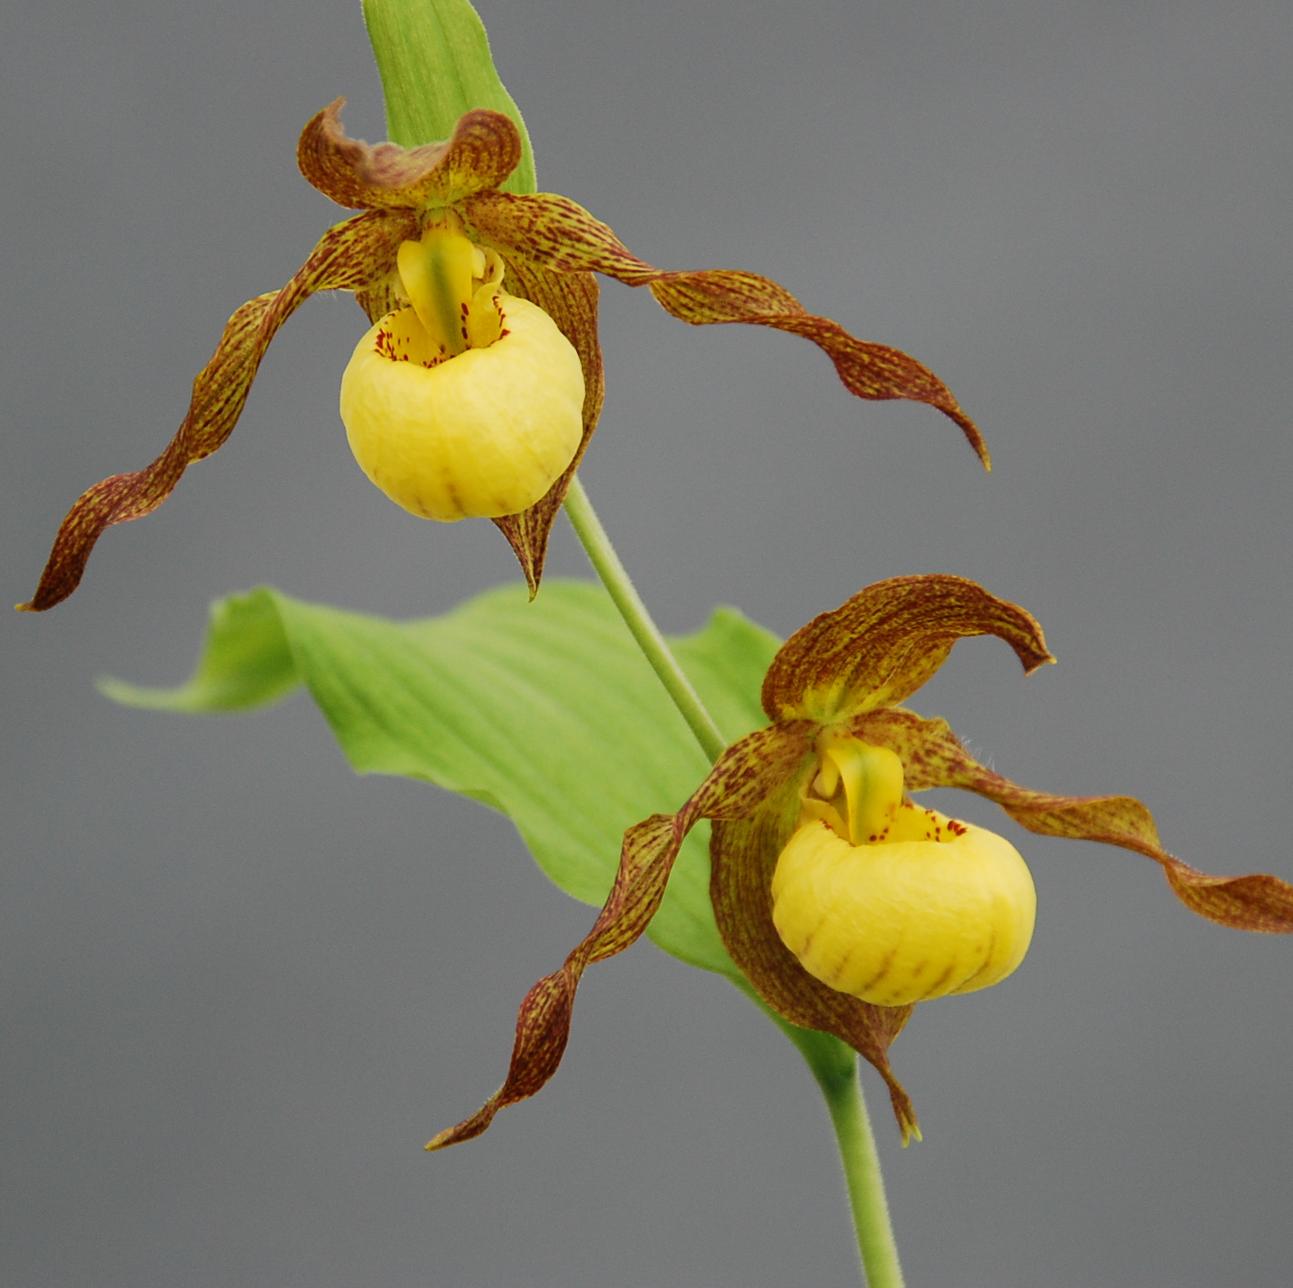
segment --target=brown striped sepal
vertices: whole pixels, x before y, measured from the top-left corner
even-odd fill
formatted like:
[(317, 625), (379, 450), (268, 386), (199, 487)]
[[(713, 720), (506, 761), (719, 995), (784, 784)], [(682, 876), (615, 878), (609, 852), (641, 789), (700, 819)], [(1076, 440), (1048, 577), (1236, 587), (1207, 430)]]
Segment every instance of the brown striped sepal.
[(505, 114), (479, 108), (460, 117), (450, 139), (408, 149), (386, 142), (373, 145), (347, 136), (339, 118), (345, 99), (339, 98), (311, 118), (298, 139), (297, 163), (306, 180), (336, 203), (349, 209), (393, 209), (424, 210), (452, 206), (469, 196), (501, 185), (521, 161), (523, 147), (516, 126)]
[(894, 578), (866, 587), (835, 610), (822, 614), (793, 634), (777, 653), (764, 679), (762, 705), (770, 718), (807, 717), (827, 724), (857, 712), (891, 707), (927, 682), (945, 661), (957, 639), (982, 635), (996, 635), (1014, 650), (1027, 674), (1052, 659), (1038, 622), (1022, 608), (994, 596), (972, 581), (954, 576), (931, 574)]

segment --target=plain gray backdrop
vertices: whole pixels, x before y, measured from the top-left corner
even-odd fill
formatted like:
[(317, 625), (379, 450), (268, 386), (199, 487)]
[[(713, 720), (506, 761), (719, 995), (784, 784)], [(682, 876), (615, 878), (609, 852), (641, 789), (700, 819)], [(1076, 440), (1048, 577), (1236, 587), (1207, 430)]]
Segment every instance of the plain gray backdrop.
[[(529, 119), (542, 187), (574, 195), (655, 264), (762, 270), (861, 335), (908, 349), (943, 375), (988, 435), (997, 469), (984, 477), (954, 427), (927, 408), (853, 401), (809, 345), (755, 328), (689, 329), (627, 287), (602, 292), (609, 398), (583, 477), (662, 625), (691, 631), (723, 600), (784, 634), (876, 578), (921, 570), (964, 573), (1035, 612), (1061, 662), (1026, 681), (1000, 644), (969, 641), (912, 705), (945, 717), (1002, 772), (1047, 790), (1136, 793), (1155, 810), (1167, 846), (1209, 870), (1293, 872), (1290, 850), (1290, 354), (1293, 24), (1282, 1), (801, 3), (480, 0), (501, 72)], [(422, 785), (352, 776), (306, 698), (254, 716), (199, 721), (120, 710), (95, 694), (96, 675), (167, 684), (188, 674), (212, 597), (261, 582), (363, 611), (420, 616), (517, 574), (490, 524), (426, 525), (389, 506), (352, 464), (335, 411), (338, 376), (365, 322), (347, 296), (310, 301), (271, 348), (237, 432), (153, 517), (106, 534), (77, 596), (47, 616), (3, 620), (3, 1282), (16, 1288), (323, 1288), (848, 1285), (858, 1277), (827, 1121), (799, 1057), (732, 988), (643, 946), (590, 974), (560, 1076), (474, 1144), (426, 1157), (425, 1137), (473, 1109), (503, 1075), (519, 998), (580, 936), (593, 915), (544, 883), (506, 820)], [(925, 1144), (901, 1151), (876, 1077), (864, 1072), (912, 1286), (1287, 1285), (1292, 1261), (1291, 943), (1212, 927), (1177, 905), (1152, 863), (1119, 850), (1026, 837), (1003, 821), (1035, 871), (1040, 913), (1032, 955), (1002, 988), (921, 1007), (893, 1054), (925, 1127)], [(338, 210), (298, 178), (292, 158), (300, 125), (339, 93), (354, 135), (382, 137), (380, 92), (355, 2), (63, 3), (7, 9), (0, 43), (3, 263), (2, 579), (9, 602), (28, 597), (62, 513), (85, 485), (153, 458), (182, 416), (190, 382), (236, 304), (285, 280)], [(552, 574), (588, 575), (564, 522), (553, 541)]]

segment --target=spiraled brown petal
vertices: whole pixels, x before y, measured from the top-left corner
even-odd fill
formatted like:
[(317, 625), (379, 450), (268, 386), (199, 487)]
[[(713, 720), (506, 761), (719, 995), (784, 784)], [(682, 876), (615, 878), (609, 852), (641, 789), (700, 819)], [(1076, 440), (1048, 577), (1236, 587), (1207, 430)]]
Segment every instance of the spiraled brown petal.
[(763, 708), (772, 719), (803, 715), (828, 722), (848, 713), (891, 706), (919, 688), (940, 668), (958, 638), (994, 634), (1012, 647), (1027, 673), (1052, 660), (1039, 625), (1023, 608), (993, 596), (973, 581), (948, 575), (932, 574), (894, 578), (868, 586), (836, 609), (818, 616), (791, 636), (776, 655), (766, 675), (762, 692)]
[(214, 355), (195, 379), (189, 409), (182, 424), (162, 454), (143, 470), (107, 477), (82, 494), (63, 521), (35, 594), (20, 610), (45, 611), (68, 597), (78, 586), (94, 544), (106, 527), (148, 515), (166, 500), (189, 464), (215, 452), (228, 439), (242, 410), (263, 355), (278, 329), (304, 301), (319, 290), (355, 289), (385, 271), (411, 227), (411, 216), (398, 212), (368, 212), (332, 227), (316, 245), (307, 260), (284, 287), (246, 302), (230, 317)]
[(473, 1138), (486, 1130), (499, 1110), (535, 1094), (556, 1071), (567, 1044), (574, 998), (581, 976), (588, 965), (621, 952), (637, 940), (646, 929), (663, 896), (670, 871), (688, 830), (701, 818), (737, 818), (754, 810), (767, 795), (777, 790), (802, 761), (811, 745), (812, 727), (804, 724), (755, 731), (728, 748), (692, 797), (676, 815), (655, 815), (626, 831), (614, 886), (592, 928), (558, 970), (534, 984), (519, 1009), (513, 1050), (506, 1081), (475, 1114), (432, 1138), (426, 1148), (438, 1149)]
[(1173, 891), (1190, 910), (1205, 918), (1237, 929), (1274, 933), (1293, 933), (1293, 885), (1267, 873), (1230, 877), (1204, 874), (1163, 849), (1151, 813), (1140, 801), (1128, 796), (1072, 797), (1034, 791), (1009, 781), (974, 760), (943, 720), (926, 720), (908, 711), (893, 710), (860, 717), (853, 727), (859, 737), (891, 748), (905, 762), (908, 788), (961, 787), (993, 800), (1025, 828), (1037, 834), (1094, 841), (1131, 850), (1159, 862)]
[(626, 249), (610, 228), (570, 199), (554, 194), (517, 195), (483, 191), (463, 204), (463, 213), (475, 230), (504, 249), (560, 272), (597, 271), (632, 286), (648, 285), (659, 303), (675, 317), (696, 325), (739, 322), (769, 327), (803, 336), (828, 354), (846, 388), (858, 397), (874, 400), (905, 399), (925, 403), (943, 412), (959, 426), (986, 469), (991, 463), (983, 436), (943, 382), (930, 370), (898, 349), (857, 339), (832, 320), (810, 314), (789, 291), (767, 278), (741, 270), (664, 271), (654, 268)]
[(373, 145), (347, 137), (339, 118), (345, 98), (339, 98), (316, 114), (304, 128), (297, 146), (298, 165), (306, 180), (338, 204), (351, 209), (390, 208), (417, 209), (451, 205), (472, 194), (500, 185), (521, 161), (522, 147), (517, 128), (505, 114), (483, 109), (472, 110), (458, 120), (451, 139), (410, 149), (386, 142)]
[(730, 955), (769, 1007), (792, 1024), (832, 1034), (851, 1046), (878, 1071), (885, 1081), (904, 1144), (921, 1133), (909, 1095), (892, 1073), (886, 1052), (913, 1011), (913, 1006), (879, 1007), (837, 991), (808, 974), (781, 941), (772, 920), (770, 893), (773, 869), (795, 826), (803, 777), (813, 771), (815, 762), (809, 760), (802, 771), (749, 818), (714, 822), (711, 843), (711, 898), (718, 927)]
[(494, 520), (516, 553), (532, 595), (536, 594), (542, 575), (550, 531), (597, 424), (604, 399), (604, 372), (597, 330), (598, 282), (591, 273), (557, 274), (537, 264), (510, 261), (504, 287), (543, 308), (578, 352), (584, 376), (583, 435), (578, 449), (568, 468), (543, 497), (526, 511)]

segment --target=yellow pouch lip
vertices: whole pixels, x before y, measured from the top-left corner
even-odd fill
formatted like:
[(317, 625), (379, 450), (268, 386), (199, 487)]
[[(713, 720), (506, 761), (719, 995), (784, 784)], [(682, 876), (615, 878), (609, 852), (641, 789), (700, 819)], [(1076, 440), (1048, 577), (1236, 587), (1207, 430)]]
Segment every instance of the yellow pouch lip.
[(777, 861), (772, 883), (772, 917), (779, 936), (807, 972), (832, 988), (878, 1005), (897, 1006), (988, 987), (1011, 975), (1025, 957), (1035, 924), (1036, 892), (1025, 862), (1009, 841), (989, 831), (908, 804), (900, 813), (912, 815), (912, 827), (941, 833), (942, 839), (906, 839), (853, 847), (824, 823), (812, 820), (796, 830)]
[(466, 349), (448, 358), (439, 353), (411, 307), (386, 315), (358, 343), (341, 381), (340, 410), (353, 454), (369, 479), (393, 501), (415, 516), (449, 522), (468, 517), (495, 518), (522, 512), (540, 499), (569, 466), (583, 438), (584, 374), (577, 353), (545, 312), (530, 302), (493, 289), (490, 303), (498, 310), (498, 339), (484, 347)]

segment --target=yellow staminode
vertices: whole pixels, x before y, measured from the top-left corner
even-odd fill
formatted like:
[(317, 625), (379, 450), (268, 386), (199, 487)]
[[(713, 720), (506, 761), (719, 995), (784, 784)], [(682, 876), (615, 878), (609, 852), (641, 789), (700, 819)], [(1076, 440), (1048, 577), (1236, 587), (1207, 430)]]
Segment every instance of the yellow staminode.
[(534, 304), (501, 291), (502, 262), (451, 228), (431, 227), (418, 242), (404, 242), (396, 263), (410, 306), (384, 316), (360, 341), (343, 375), (339, 405), (351, 450), (369, 479), (399, 506), (420, 517), (449, 521), (470, 517), (498, 517), (519, 513), (541, 499), (572, 461), (583, 436), (584, 375), (576, 352), (549, 316)]
[(903, 797), (902, 763), (892, 751), (851, 740), (827, 738), (819, 749), (819, 770), (805, 798), (800, 824), (778, 859), (772, 883), (773, 919), (780, 938), (810, 974), (833, 988), (877, 1005), (897, 1006), (985, 988), (1006, 978), (1022, 961), (1032, 937), (1036, 896), (1029, 871), (1014, 846), (994, 833), (917, 806)]

